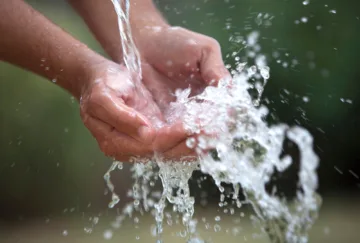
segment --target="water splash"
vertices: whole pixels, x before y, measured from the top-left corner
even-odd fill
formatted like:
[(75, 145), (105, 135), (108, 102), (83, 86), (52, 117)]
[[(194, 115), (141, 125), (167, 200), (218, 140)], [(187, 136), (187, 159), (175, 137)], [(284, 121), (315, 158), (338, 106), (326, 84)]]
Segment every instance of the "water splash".
[[(237, 66), (232, 72), (232, 88), (228, 87), (228, 80), (220, 80), (218, 87), (207, 87), (203, 93), (189, 98), (190, 89), (176, 91), (177, 100), (171, 104), (169, 114), (177, 114), (179, 118), (183, 118), (185, 127), (195, 135), (187, 140), (187, 146), (194, 148), (199, 157), (198, 162), (164, 161), (156, 154), (153, 159), (145, 161), (139, 158), (133, 158), (134, 165), (132, 171), (135, 182), (128, 195), (135, 200), (125, 206), (122, 213), (113, 224), (113, 228), (119, 228), (127, 216), (131, 217), (134, 212), (150, 212), (154, 215), (156, 223), (155, 232), (157, 242), (161, 242), (161, 234), (163, 230), (164, 213), (167, 203), (173, 206), (173, 211), (182, 215), (182, 223), (187, 231), (179, 233), (190, 242), (202, 242), (196, 234), (196, 224), (192, 219), (194, 212), (194, 198), (190, 196), (188, 181), (194, 171), (199, 169), (204, 173), (211, 175), (222, 194), (221, 201), (226, 197), (221, 183), (232, 184), (234, 189), (233, 198), (239, 207), (244, 203), (250, 203), (257, 215), (257, 219), (263, 229), (274, 243), (307, 243), (307, 233), (316, 218), (320, 203), (320, 197), (316, 194), (318, 158), (314, 152), (312, 136), (302, 127), (290, 127), (285, 124), (270, 126), (264, 121), (269, 110), (261, 104), (261, 97), (270, 75), (265, 56), (259, 53), (260, 47), (257, 41), (260, 35), (256, 30), (249, 34), (245, 43), (247, 47), (247, 55), (246, 62), (241, 62), (240, 58), (236, 57)], [(288, 201), (269, 192), (265, 189), (275, 171), (283, 172), (293, 163), (290, 155), (282, 156), (284, 139), (292, 140), (300, 149), (300, 165), (298, 187), (295, 199)], [(131, 36), (129, 17), (130, 2), (126, 0), (122, 9), (121, 1), (112, 0), (118, 15), (120, 35), (123, 46), (124, 62), (131, 72), (140, 75), (137, 80), (141, 80), (141, 67), (140, 58)], [(114, 192), (114, 187), (110, 180), (110, 172), (117, 168), (120, 162), (115, 162), (104, 177), (114, 198), (109, 206), (113, 208), (120, 199)], [(162, 193), (151, 193), (151, 186), (160, 177), (163, 188)], [(240, 187), (243, 191), (246, 198), (242, 203), (238, 197)], [(257, 95), (250, 95), (249, 90), (257, 90)], [(248, 67), (247, 63), (252, 60), (255, 65)], [(222, 228), (218, 223), (216, 229)]]

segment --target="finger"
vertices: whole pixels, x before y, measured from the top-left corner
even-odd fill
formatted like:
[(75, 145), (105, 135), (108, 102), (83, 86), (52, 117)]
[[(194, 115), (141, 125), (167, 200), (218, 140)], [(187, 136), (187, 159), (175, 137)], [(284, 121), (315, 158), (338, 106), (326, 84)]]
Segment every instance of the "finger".
[(218, 83), (220, 79), (230, 79), (231, 77), (230, 73), (229, 72), (226, 68), (222, 59), (222, 56), (220, 46), (216, 46), (215, 48), (209, 48), (209, 50), (205, 51), (204, 52), (202, 59), (200, 63), (200, 70), (202, 78), (208, 85), (217, 86)]
[(154, 139), (156, 135), (155, 132), (147, 118), (135, 110), (125, 105), (121, 99), (114, 97), (111, 94), (99, 96), (91, 100), (88, 111), (92, 116), (101, 120), (114, 127), (118, 132), (126, 134), (142, 143), (146, 144), (150, 144)]
[(194, 149), (189, 148), (186, 143), (186, 140), (184, 140), (173, 148), (163, 153), (163, 156), (165, 159), (183, 161), (196, 160), (197, 156), (196, 151), (195, 153)]
[(82, 117), (84, 124), (93, 136), (99, 141), (101, 141), (106, 140), (106, 136), (107, 136), (112, 132), (113, 128), (113, 127), (98, 119), (92, 117), (87, 114), (83, 114)]
[(146, 146), (138, 141), (125, 134), (120, 133), (115, 130), (111, 126), (100, 120), (89, 116), (84, 122), (86, 126), (90, 131), (96, 139), (98, 143), (100, 148), (107, 156), (112, 157), (118, 160), (122, 161), (126, 161), (132, 156), (150, 157), (153, 153), (150, 146)]
[(154, 142), (154, 150), (157, 152), (163, 152), (169, 150), (169, 149), (174, 147), (183, 141), (190, 135), (188, 131), (186, 131), (182, 122), (178, 121), (172, 125), (167, 125), (163, 127), (157, 131), (157, 136)]

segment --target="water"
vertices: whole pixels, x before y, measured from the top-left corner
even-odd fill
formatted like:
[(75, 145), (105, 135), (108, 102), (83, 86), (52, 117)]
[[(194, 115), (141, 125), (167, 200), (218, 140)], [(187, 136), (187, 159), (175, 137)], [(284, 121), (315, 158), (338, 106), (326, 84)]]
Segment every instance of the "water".
[(142, 72), (141, 67), (141, 62), (139, 53), (134, 43), (131, 32), (130, 19), (129, 20), (130, 10), (130, 0), (121, 1), (123, 0), (111, 0), (113, 4), (118, 17), (118, 21), (119, 31), (122, 47), (123, 56), (123, 60), (126, 66), (132, 73), (138, 76), (132, 81), (140, 81)]
[[(147, 161), (134, 157), (132, 172), (135, 183), (129, 194), (134, 200), (126, 206), (113, 224), (113, 228), (119, 228), (127, 216), (131, 217), (135, 213), (151, 212), (154, 216), (156, 224), (154, 230), (158, 242), (162, 242), (161, 237), (164, 221), (171, 225), (180, 221), (186, 230), (180, 232), (179, 236), (185, 238), (187, 242), (203, 242), (196, 232), (197, 221), (193, 218), (195, 202), (189, 191), (188, 181), (194, 171), (199, 170), (211, 176), (222, 194), (220, 201), (221, 205), (227, 204), (224, 200), (228, 193), (223, 190), (222, 183), (232, 184), (234, 189), (231, 196), (236, 206), (240, 208), (242, 204), (251, 204), (257, 216), (254, 220), (268, 235), (273, 243), (304, 243), (308, 241), (307, 233), (316, 218), (321, 201), (316, 191), (318, 185), (316, 171), (318, 164), (318, 158), (313, 150), (313, 140), (311, 134), (300, 126), (290, 127), (285, 124), (270, 126), (264, 121), (269, 111), (261, 102), (261, 97), (270, 74), (265, 56), (259, 53), (260, 48), (257, 42), (260, 34), (255, 31), (249, 34), (245, 43), (248, 51), (246, 57), (241, 58), (234, 54), (237, 65), (232, 71), (233, 80), (231, 89), (228, 88), (229, 80), (220, 80), (218, 87), (207, 87), (202, 94), (190, 98), (190, 89), (176, 91), (177, 100), (169, 105), (167, 114), (175, 114), (184, 120), (184, 126), (194, 135), (186, 141), (188, 146), (195, 149), (198, 155), (198, 162), (174, 161), (165, 161), (158, 155)], [(287, 170), (294, 159), (289, 155), (282, 155), (285, 138), (291, 141), (300, 149), (300, 163), (298, 189), (294, 200), (286, 200), (267, 190), (266, 185), (270, 182), (275, 170), (282, 172)], [(136, 74), (136, 82), (141, 81), (141, 64), (138, 52), (132, 39), (129, 20), (130, 0), (124, 2), (112, 0), (118, 16), (120, 36), (123, 45), (124, 63), (131, 73)], [(110, 190), (113, 194), (112, 201), (109, 206), (113, 207), (121, 200), (114, 192), (114, 186), (110, 180), (110, 172), (120, 167), (120, 162), (114, 162), (105, 177)], [(152, 188), (156, 180), (161, 180), (163, 188), (162, 192), (155, 192)], [(176, 215), (181, 215), (181, 220), (165, 212), (166, 205), (171, 205)], [(221, 218), (217, 218), (214, 231), (221, 231)], [(238, 195), (241, 188), (245, 196), (245, 200), (241, 202)], [(249, 90), (255, 90), (255, 95), (250, 95)], [(251, 67), (248, 63), (254, 63)]]

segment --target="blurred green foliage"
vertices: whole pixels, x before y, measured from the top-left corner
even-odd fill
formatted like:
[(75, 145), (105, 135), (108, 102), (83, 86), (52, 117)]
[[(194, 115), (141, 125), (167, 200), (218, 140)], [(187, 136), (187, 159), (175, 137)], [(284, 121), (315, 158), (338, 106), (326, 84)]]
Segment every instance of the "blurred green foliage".
[[(350, 0), (316, 0), (305, 6), (302, 0), (181, 0), (158, 0), (158, 5), (171, 24), (184, 26), (198, 32), (212, 36), (220, 42), (226, 63), (234, 65), (234, 61), (230, 54), (237, 50), (242, 56), (245, 50), (243, 46), (235, 45), (229, 40), (231, 36), (244, 37), (253, 30), (260, 30), (262, 51), (270, 59), (271, 77), (263, 96), (271, 102), (267, 105), (271, 112), (270, 122), (285, 122), (291, 124), (300, 124), (310, 130), (315, 139), (315, 149), (321, 158), (320, 177), (321, 188), (323, 192), (333, 193), (358, 188), (358, 181), (349, 171), (360, 172), (357, 162), (360, 157), (357, 152), (359, 148), (357, 136), (360, 132), (359, 103), (359, 76), (357, 47), (360, 42), (360, 21), (359, 2)], [(109, 160), (102, 155), (96, 143), (82, 124), (78, 112), (78, 105), (69, 94), (47, 81), (35, 75), (5, 63), (0, 63), (0, 191), (2, 208), (12, 207), (19, 215), (23, 212), (55, 211), (65, 207), (86, 207), (89, 202), (97, 201), (102, 205), (106, 205), (108, 197), (103, 196), (104, 185), (101, 177), (109, 165)], [(53, 21), (100, 53), (104, 53), (81, 20), (64, 1), (34, 1), (28, 1)], [(258, 20), (259, 14), (273, 16), (270, 24)], [(129, 185), (126, 181), (130, 179), (123, 174), (121, 186), (125, 190)], [(352, 104), (339, 100), (343, 98), (352, 100)], [(308, 17), (307, 23), (300, 22), (302, 17)], [(303, 101), (304, 95), (311, 100), (307, 103)], [(342, 170), (343, 174), (339, 173), (334, 166)], [(284, 67), (284, 62), (288, 63), (289, 67)], [(329, 12), (336, 9), (336, 14)], [(299, 64), (291, 66), (295, 62)]]

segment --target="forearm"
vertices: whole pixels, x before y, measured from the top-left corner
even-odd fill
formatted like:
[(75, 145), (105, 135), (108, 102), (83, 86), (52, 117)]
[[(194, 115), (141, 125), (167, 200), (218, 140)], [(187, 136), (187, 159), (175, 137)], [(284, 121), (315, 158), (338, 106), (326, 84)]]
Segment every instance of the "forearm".
[[(122, 50), (119, 32), (118, 19), (111, 0), (68, 0), (82, 17), (104, 49), (113, 60), (119, 63), (122, 62)], [(159, 27), (167, 26), (166, 22), (151, 0), (130, 0), (131, 5), (130, 8), (130, 20), (133, 37), (136, 43), (141, 39), (144, 38), (143, 31), (152, 27), (161, 26)]]
[(0, 0), (0, 31), (1, 35), (0, 42), (0, 60), (8, 62), (26, 69), (55, 82), (78, 98), (86, 78), (84, 77), (91, 66), (102, 59), (101, 57), (89, 49), (83, 44), (69, 35), (42, 15), (21, 0)]
[(154, 4), (152, 0), (130, 0), (131, 4), (130, 11), (130, 22), (132, 26), (132, 31), (136, 38), (142, 32), (152, 28), (158, 29), (159, 28), (167, 27), (168, 25), (167, 21), (163, 17)]

